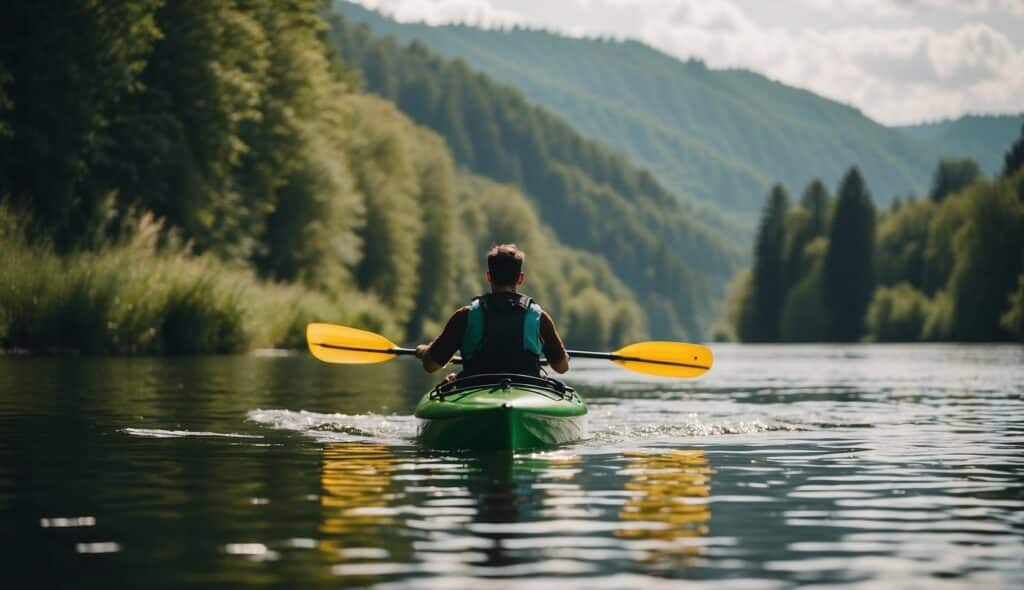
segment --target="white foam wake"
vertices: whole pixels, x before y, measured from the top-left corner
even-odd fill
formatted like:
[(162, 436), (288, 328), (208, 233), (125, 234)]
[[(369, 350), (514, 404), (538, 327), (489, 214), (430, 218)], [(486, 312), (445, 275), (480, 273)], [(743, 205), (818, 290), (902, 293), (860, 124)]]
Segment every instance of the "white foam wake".
[(360, 414), (323, 413), (274, 409), (256, 409), (247, 413), (247, 420), (275, 429), (300, 432), (320, 441), (342, 441), (365, 440), (394, 443), (407, 443), (416, 436), (419, 422), (414, 416), (384, 415), (372, 413)]

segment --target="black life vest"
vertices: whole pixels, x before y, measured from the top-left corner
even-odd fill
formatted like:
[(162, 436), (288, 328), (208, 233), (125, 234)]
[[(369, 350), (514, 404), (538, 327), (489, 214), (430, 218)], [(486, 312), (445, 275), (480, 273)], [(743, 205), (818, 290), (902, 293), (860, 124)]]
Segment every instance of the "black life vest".
[(540, 320), (543, 310), (531, 297), (515, 293), (492, 293), (475, 298), (469, 307), (469, 314), (460, 349), (463, 360), (463, 376), (490, 373), (512, 373), (539, 376), (541, 348), (540, 335)]

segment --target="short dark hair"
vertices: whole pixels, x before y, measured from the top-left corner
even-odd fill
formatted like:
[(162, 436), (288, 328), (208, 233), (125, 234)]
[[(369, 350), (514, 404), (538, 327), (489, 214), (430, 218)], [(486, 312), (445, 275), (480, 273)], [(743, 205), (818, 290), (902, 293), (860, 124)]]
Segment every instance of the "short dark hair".
[(515, 244), (501, 244), (493, 246), (487, 254), (487, 264), (492, 284), (499, 286), (511, 286), (516, 284), (519, 276), (522, 272), (525, 255)]

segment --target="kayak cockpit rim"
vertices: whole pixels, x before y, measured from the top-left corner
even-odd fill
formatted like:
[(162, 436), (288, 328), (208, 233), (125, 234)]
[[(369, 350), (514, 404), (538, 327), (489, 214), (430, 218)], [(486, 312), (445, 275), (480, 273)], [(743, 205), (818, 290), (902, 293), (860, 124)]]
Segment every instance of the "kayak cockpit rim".
[(574, 389), (563, 382), (552, 378), (509, 373), (496, 373), (494, 374), (482, 374), (465, 377), (460, 377), (439, 383), (429, 394), (429, 399), (444, 402), (446, 397), (460, 393), (476, 391), (485, 387), (492, 387), (498, 389), (507, 389), (513, 386), (555, 399), (570, 400), (578, 397)]

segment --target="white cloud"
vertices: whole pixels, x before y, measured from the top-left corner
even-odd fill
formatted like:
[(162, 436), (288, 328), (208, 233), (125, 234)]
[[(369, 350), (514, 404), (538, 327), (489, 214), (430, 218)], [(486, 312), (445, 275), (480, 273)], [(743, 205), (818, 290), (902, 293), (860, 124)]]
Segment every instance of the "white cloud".
[(905, 123), (958, 115), (968, 112), (1021, 112), (1024, 108), (1024, 54), (1003, 35), (985, 26), (967, 25), (949, 33), (940, 33), (922, 28), (890, 30), (852, 29), (834, 33), (803, 33), (795, 39), (803, 54), (817, 56), (806, 60), (818, 66), (813, 75), (798, 71), (790, 64), (780, 63), (769, 66), (780, 79), (858, 106), (871, 116), (886, 123)]
[(758, 29), (749, 34), (728, 38), (700, 32), (664, 32), (653, 37), (679, 54), (704, 56), (710, 65), (748, 67), (780, 80), (859, 107), (870, 116), (887, 123), (903, 123), (961, 114), (967, 111), (1024, 111), (1024, 51), (1015, 47), (1006, 36), (984, 25), (967, 25), (948, 33), (938, 32), (920, 27), (905, 29), (850, 29), (826, 32), (812, 31), (791, 32)]
[(1024, 0), (799, 0), (805, 5), (820, 11), (827, 11), (854, 14), (880, 19), (896, 17), (906, 17), (926, 11), (942, 11), (974, 16), (1001, 13), (1024, 17)]
[(900, 0), (901, 2), (920, 8), (939, 10), (955, 10), (962, 14), (977, 15), (996, 13), (1006, 13), (1017, 16), (1024, 16), (1024, 1), (1020, 0)]
[(848, 13), (861, 15), (874, 18), (881, 18), (902, 17), (911, 14), (915, 3), (922, 0), (905, 0), (901, 1), (893, 0), (802, 0), (803, 4), (818, 11)]

